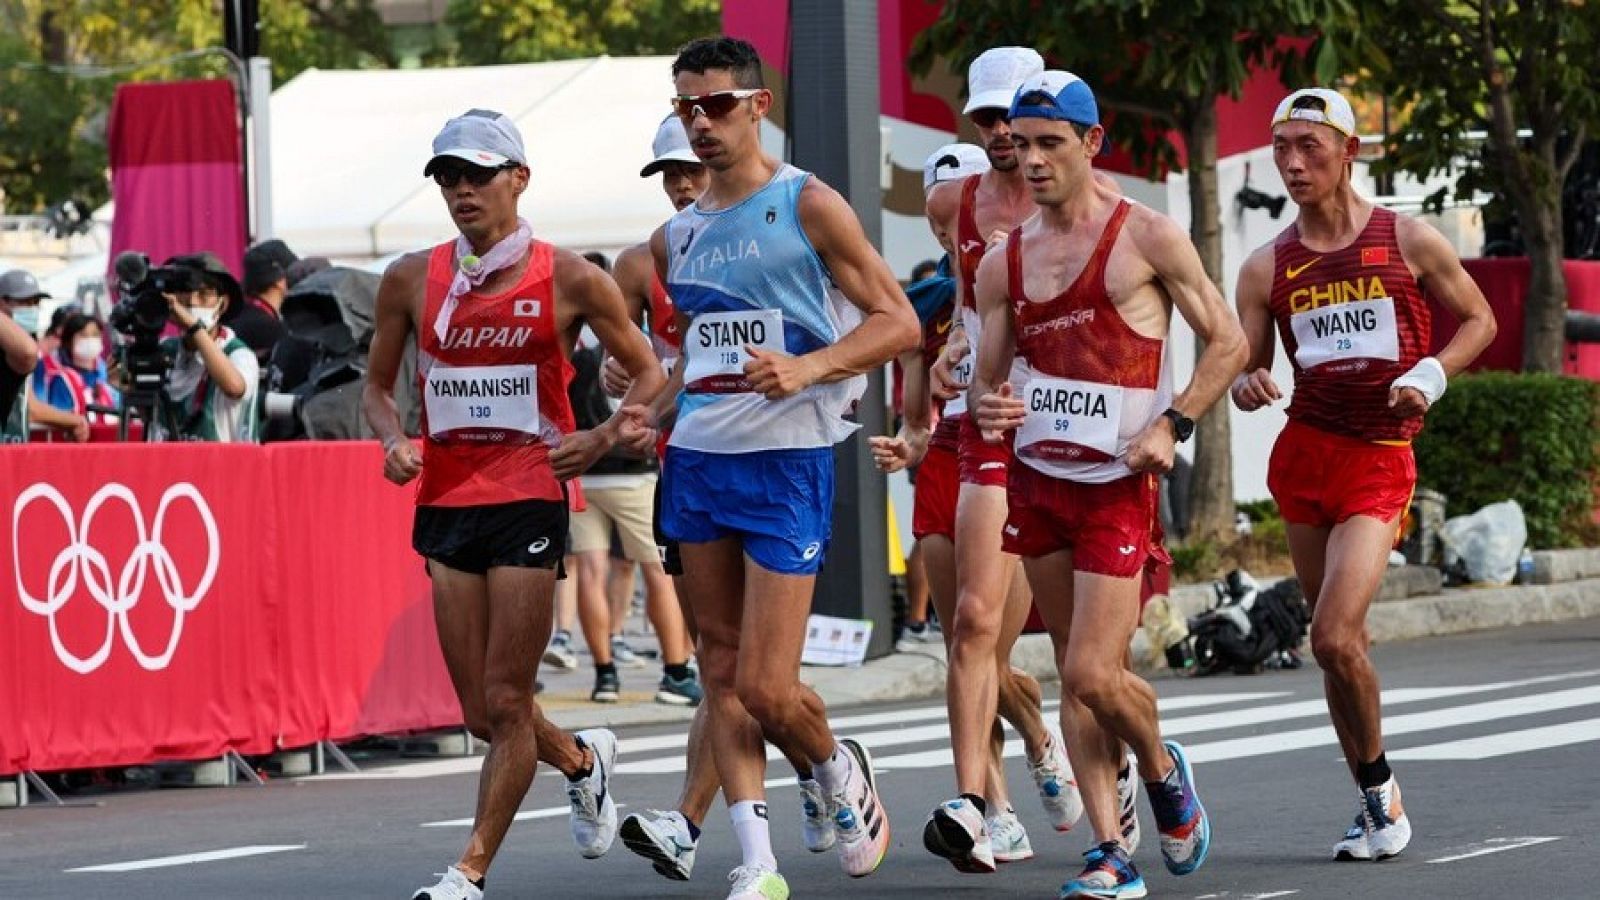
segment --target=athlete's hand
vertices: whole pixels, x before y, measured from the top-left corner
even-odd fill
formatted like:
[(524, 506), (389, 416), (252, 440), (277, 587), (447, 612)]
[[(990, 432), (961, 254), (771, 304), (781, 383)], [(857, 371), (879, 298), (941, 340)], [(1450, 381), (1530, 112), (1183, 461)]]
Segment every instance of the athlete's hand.
[(1164, 416), (1160, 416), (1133, 439), (1128, 448), (1126, 458), (1127, 465), (1134, 473), (1148, 473), (1163, 474), (1173, 469), (1175, 454), (1175, 441), (1171, 421)]
[(423, 465), (420, 452), (409, 438), (401, 437), (393, 442), (386, 452), (384, 464), (384, 475), (386, 479), (398, 485), (405, 485), (420, 474)]
[(1251, 412), (1282, 399), (1282, 394), (1272, 377), (1270, 371), (1264, 368), (1259, 368), (1251, 372), (1242, 374), (1235, 381), (1230, 391), (1234, 403), (1242, 411)]
[(1389, 399), (1389, 406), (1397, 416), (1404, 418), (1412, 418), (1424, 415), (1430, 407), (1423, 394), (1418, 389), (1411, 387), (1391, 388)]
[(653, 415), (647, 406), (640, 404), (631, 404), (618, 410), (618, 430), (617, 445), (632, 453), (648, 456), (654, 452), (659, 433), (654, 423)]
[(763, 394), (768, 400), (779, 400), (796, 394), (815, 383), (816, 377), (807, 356), (794, 356), (777, 351), (770, 351), (747, 345), (745, 349), (749, 359), (742, 368), (755, 392)]
[(579, 431), (563, 436), (560, 445), (550, 453), (549, 458), (553, 470), (558, 480), (567, 481), (580, 476), (617, 443), (616, 425), (604, 425), (597, 428)]
[(875, 436), (869, 439), (869, 445), (877, 468), (884, 473), (893, 473), (918, 464), (925, 455), (928, 445), (929, 433), (924, 429), (910, 432), (903, 430), (900, 434), (893, 437)]
[(947, 402), (956, 398), (959, 393), (967, 389), (968, 385), (956, 379), (953, 369), (969, 354), (970, 349), (964, 329), (952, 334), (930, 370), (930, 392), (937, 399)]
[(992, 444), (1000, 444), (1004, 439), (1004, 434), (1022, 426), (1027, 411), (1022, 400), (1014, 396), (1013, 388), (1009, 382), (1004, 382), (993, 392), (987, 393), (979, 398), (975, 414), (975, 420), (983, 440)]
[(620, 398), (624, 396), (632, 385), (632, 379), (624, 366), (614, 357), (608, 355), (605, 359), (601, 371), (603, 390), (609, 397)]

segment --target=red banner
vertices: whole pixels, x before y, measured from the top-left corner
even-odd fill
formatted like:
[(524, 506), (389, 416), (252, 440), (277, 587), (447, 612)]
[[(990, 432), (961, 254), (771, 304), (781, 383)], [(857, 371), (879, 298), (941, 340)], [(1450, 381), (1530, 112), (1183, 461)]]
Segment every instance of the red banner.
[(9, 515), (0, 516), (0, 552), (8, 562), (0, 586), (0, 773), (212, 757), (230, 749), (251, 754), (330, 738), (454, 725), (461, 721), (434, 635), (427, 579), (408, 542), (412, 495), (383, 481), (376, 444), (351, 442), (260, 447), (202, 444), (14, 447), (0, 453), (0, 497), (10, 499)]

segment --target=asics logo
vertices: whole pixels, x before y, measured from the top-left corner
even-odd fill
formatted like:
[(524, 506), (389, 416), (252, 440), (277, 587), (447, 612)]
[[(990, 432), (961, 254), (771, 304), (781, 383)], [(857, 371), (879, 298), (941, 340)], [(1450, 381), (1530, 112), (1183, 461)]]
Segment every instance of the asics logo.
[(1004, 527), (1004, 531), (1008, 536), (1017, 537), (1020, 533), (1018, 527), (1009, 524)]
[(1319, 256), (1298, 267), (1292, 266), (1286, 266), (1285, 271), (1285, 276), (1286, 280), (1295, 280), (1300, 274), (1320, 260), (1323, 257)]
[(969, 239), (963, 242), (960, 248), (962, 253), (972, 253), (983, 249), (986, 245), (981, 241)]
[(806, 546), (802, 552), (802, 558), (808, 561), (816, 557), (821, 550), (821, 546), (820, 542), (813, 542)]
[(1133, 545), (1124, 545), (1117, 548), (1122, 555), (1131, 555), (1137, 548)]
[[(138, 500), (131, 489), (119, 483), (106, 483), (85, 503), (81, 520), (55, 486), (37, 482), (21, 492), (13, 503), (11, 561), (19, 600), (25, 609), (48, 620), (50, 639), (59, 661), (73, 671), (84, 675), (94, 672), (108, 660), (119, 635), (143, 670), (160, 671), (169, 666), (180, 641), (186, 615), (194, 611), (212, 586), (220, 561), (221, 545), (217, 525), (207, 503), (194, 484), (174, 483), (162, 495), (148, 527)], [(22, 523), (26, 512), (39, 501), (55, 508), (65, 526), (67, 541), (47, 567), (27, 566), (34, 571), (48, 571), (43, 599), (29, 592), (18, 536), (50, 532), (36, 514), (27, 526)], [(192, 506), (204, 533), (205, 561), (198, 579), (188, 586), (165, 540), (169, 512), (180, 499)], [(80, 656), (65, 644), (56, 616), (75, 597), (80, 579), (90, 598), (107, 614), (103, 643), (87, 656)], [(147, 654), (128, 615), (140, 602), (151, 573), (174, 617), (162, 651)], [(111, 561), (91, 537), (96, 518), (109, 501), (117, 501), (129, 511), (136, 543), (115, 573)]]
[(549, 538), (540, 538), (529, 545), (528, 550), (529, 554), (537, 554), (541, 553), (549, 547), (550, 543)]

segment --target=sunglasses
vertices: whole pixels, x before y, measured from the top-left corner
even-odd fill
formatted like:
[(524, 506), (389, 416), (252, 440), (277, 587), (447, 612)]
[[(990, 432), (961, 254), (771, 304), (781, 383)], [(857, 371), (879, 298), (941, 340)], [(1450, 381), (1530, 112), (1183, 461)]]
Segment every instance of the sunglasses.
[(463, 178), (474, 187), (483, 187), (496, 178), (500, 172), (518, 168), (520, 164), (513, 162), (507, 162), (495, 167), (486, 167), (468, 164), (456, 167), (441, 167), (436, 169), (432, 177), (440, 187), (448, 189), (455, 188)]
[(970, 113), (969, 118), (978, 128), (990, 129), (1002, 122), (1008, 122), (1008, 110), (997, 107), (982, 107)]
[(713, 120), (723, 118), (733, 111), (741, 101), (760, 93), (762, 89), (742, 89), (713, 92), (699, 95), (677, 95), (671, 100), (678, 117), (688, 121), (701, 115)]

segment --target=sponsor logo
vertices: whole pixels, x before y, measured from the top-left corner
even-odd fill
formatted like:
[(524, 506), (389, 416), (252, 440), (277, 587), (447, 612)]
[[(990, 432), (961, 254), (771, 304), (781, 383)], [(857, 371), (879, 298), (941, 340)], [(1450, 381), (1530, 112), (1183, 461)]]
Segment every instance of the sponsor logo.
[(977, 240), (970, 239), (963, 242), (960, 249), (962, 253), (967, 254), (973, 253), (984, 249), (986, 245), (982, 242)]
[(680, 256), (687, 255), (689, 249), (693, 241), (695, 233), (695, 229), (691, 227), (683, 243), (679, 249)]
[[(167, 668), (179, 645), (186, 616), (195, 610), (211, 588), (220, 563), (221, 545), (217, 525), (207, 503), (194, 484), (174, 483), (163, 493), (149, 525), (132, 489), (115, 482), (103, 485), (84, 506), (81, 518), (53, 485), (37, 482), (19, 493), (13, 505), (11, 551), (17, 594), (25, 610), (48, 619), (51, 643), (61, 664), (79, 674), (91, 674), (106, 662), (120, 637), (142, 668), (151, 672)], [(66, 527), (67, 542), (43, 571), (49, 572), (44, 598), (34, 596), (27, 588), (18, 542), (19, 534), (39, 531), (41, 513), (33, 513), (25, 527), (24, 516), (38, 503), (55, 508)], [(198, 579), (189, 584), (166, 544), (167, 513), (182, 500), (195, 512), (204, 531), (205, 563)], [(90, 599), (103, 609), (107, 617), (102, 645), (85, 657), (65, 645), (56, 616), (77, 596), (80, 583)], [(145, 592), (147, 579), (152, 577), (173, 614), (169, 633), (160, 652), (147, 653), (130, 617)], [(135, 544), (118, 570), (92, 536), (97, 517), (113, 500), (126, 508), (133, 525)]]
[(541, 301), (534, 299), (518, 299), (513, 302), (513, 316), (520, 317), (538, 317), (541, 312)]
[(944, 334), (948, 332), (952, 326), (952, 323), (950, 319), (946, 318), (946, 319), (937, 320), (935, 323), (935, 330), (937, 334)]
[(1005, 462), (986, 462), (979, 465), (979, 471), (988, 471), (1007, 468)]
[(1285, 276), (1286, 280), (1293, 280), (1323, 257), (1319, 256), (1298, 267), (1292, 266), (1286, 266), (1285, 271)]
[(529, 545), (528, 552), (536, 555), (543, 552), (549, 547), (550, 543), (549, 538), (540, 538)]
[(768, 224), (774, 224), (777, 216), (777, 212), (775, 207), (770, 207), (766, 210), (765, 219)]
[(1019, 536), (1020, 532), (1018, 527), (1013, 525), (1009, 525), (1004, 526), (1004, 531), (1006, 535), (1013, 537)]
[(1130, 555), (1134, 553), (1137, 548), (1133, 545), (1125, 545), (1119, 547), (1118, 550), (1122, 555)]
[(803, 549), (802, 554), (802, 558), (808, 561), (813, 559), (817, 556), (821, 549), (821, 542), (812, 542)]

